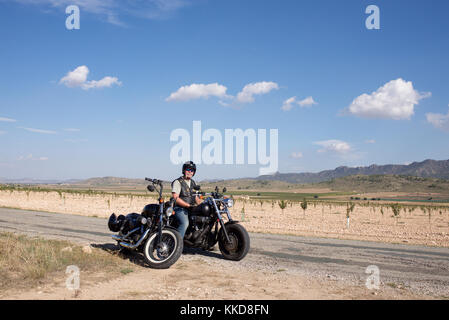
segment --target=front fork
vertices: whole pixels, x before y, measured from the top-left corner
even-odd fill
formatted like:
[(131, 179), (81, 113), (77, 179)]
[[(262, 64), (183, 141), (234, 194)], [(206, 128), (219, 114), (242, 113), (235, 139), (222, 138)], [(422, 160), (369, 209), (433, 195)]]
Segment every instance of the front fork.
[(158, 231), (155, 244), (156, 248), (158, 246), (160, 242), (162, 237), (163, 221), (163, 214), (161, 213), (159, 217), (158, 227)]
[(226, 239), (226, 241), (229, 243), (231, 241), (227, 232), (226, 227), (225, 229), (225, 224), (221, 215), (222, 212), (226, 213), (229, 221), (231, 222), (233, 221), (229, 213), (227, 206), (225, 206), (225, 210), (220, 211), (215, 201), (216, 200), (212, 200), (214, 206), (217, 214), (218, 220), (225, 235)]

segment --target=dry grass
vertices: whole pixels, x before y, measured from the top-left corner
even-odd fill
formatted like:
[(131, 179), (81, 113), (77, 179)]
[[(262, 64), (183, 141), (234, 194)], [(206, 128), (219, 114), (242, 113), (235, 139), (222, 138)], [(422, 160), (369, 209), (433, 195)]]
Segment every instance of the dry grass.
[(65, 277), (66, 268), (70, 265), (75, 265), (79, 268), (82, 275), (96, 272), (120, 274), (120, 270), (131, 270), (135, 266), (128, 261), (101, 249), (92, 248), (92, 253), (87, 253), (83, 251), (81, 246), (66, 241), (54, 240), (50, 240), (39, 238), (33, 238), (17, 234), (2, 232), (0, 236), (0, 291), (11, 289), (25, 289), (33, 287), (39, 284), (50, 282), (56, 278)]

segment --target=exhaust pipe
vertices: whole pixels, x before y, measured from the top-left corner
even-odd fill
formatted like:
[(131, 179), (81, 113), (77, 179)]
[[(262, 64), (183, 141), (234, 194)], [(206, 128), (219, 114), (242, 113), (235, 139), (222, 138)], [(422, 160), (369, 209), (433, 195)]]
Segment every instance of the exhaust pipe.
[(140, 245), (147, 236), (150, 230), (148, 228), (143, 235), (141, 237), (136, 244), (129, 244), (131, 243), (121, 241), (122, 239), (122, 238), (116, 235), (114, 235), (111, 237), (115, 240), (119, 241), (119, 245), (130, 249), (135, 249), (140, 246)]
[(120, 242), (119, 245), (123, 246), (123, 247), (131, 249), (135, 249), (138, 245), (132, 245), (128, 243), (124, 242)]
[(122, 239), (123, 238), (117, 235), (112, 235), (112, 239), (116, 240), (117, 241), (121, 241)]

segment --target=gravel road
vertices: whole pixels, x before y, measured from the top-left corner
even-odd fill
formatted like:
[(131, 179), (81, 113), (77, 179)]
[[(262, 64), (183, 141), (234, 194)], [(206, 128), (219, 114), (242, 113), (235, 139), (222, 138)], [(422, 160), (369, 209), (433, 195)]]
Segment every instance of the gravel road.
[[(406, 289), (414, 293), (443, 298), (449, 298), (449, 249), (443, 248), (347, 240), (251, 233), (251, 250), (245, 259), (238, 263), (238, 267), (248, 270), (281, 270), (287, 273), (345, 282), (352, 285), (365, 285), (369, 275), (366, 271), (368, 266), (377, 266), (379, 270), (380, 285)], [(40, 236), (48, 238), (63, 239), (85, 244), (115, 244), (108, 229), (106, 219), (73, 215), (0, 208), (0, 230)], [(225, 264), (230, 262), (222, 259), (218, 250), (207, 252), (193, 250), (182, 256), (181, 260), (188, 262), (193, 256), (200, 256), (204, 259)]]

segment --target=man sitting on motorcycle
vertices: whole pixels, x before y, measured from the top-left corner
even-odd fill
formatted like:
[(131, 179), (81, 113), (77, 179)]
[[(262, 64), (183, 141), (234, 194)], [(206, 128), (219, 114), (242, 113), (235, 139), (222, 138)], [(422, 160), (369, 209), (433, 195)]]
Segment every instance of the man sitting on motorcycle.
[(180, 177), (172, 182), (172, 195), (176, 200), (174, 209), (175, 213), (174, 216), (178, 223), (177, 231), (179, 232), (183, 239), (189, 224), (188, 214), (189, 212), (188, 208), (193, 207), (201, 203), (201, 201), (198, 196), (193, 196), (192, 194), (194, 189), (195, 183), (192, 178), (196, 172), (196, 166), (191, 160), (183, 164), (182, 171), (183, 176)]

